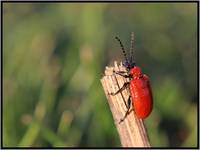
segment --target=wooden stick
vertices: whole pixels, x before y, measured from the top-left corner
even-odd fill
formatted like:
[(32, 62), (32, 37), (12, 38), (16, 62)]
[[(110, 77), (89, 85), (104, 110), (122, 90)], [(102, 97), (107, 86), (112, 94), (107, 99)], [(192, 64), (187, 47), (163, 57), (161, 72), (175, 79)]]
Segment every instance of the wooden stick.
[(124, 101), (127, 103), (128, 98), (130, 94), (128, 89), (126, 89), (114, 96), (108, 94), (108, 93), (115, 92), (121, 88), (125, 82), (129, 81), (123, 77), (119, 75), (113, 74), (113, 70), (118, 71), (126, 71), (125, 67), (123, 67), (122, 64), (118, 65), (116, 61), (113, 67), (106, 67), (105, 74), (105, 75), (101, 80), (102, 85), (104, 89), (104, 91), (108, 100), (109, 105), (113, 116), (113, 118), (119, 134), (121, 143), (123, 147), (150, 147), (150, 145), (147, 133), (143, 123), (142, 119), (138, 119), (133, 110), (128, 115), (123, 122), (119, 123), (122, 118), (123, 118), (127, 109), (126, 105), (125, 105)]

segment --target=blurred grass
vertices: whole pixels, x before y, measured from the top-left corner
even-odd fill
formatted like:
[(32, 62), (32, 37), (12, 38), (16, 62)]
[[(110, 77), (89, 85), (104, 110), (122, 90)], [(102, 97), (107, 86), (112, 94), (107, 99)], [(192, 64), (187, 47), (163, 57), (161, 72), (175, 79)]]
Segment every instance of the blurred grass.
[(193, 3), (149, 4), (132, 3), (128, 4), (100, 4), (40, 3), (29, 4), (17, 3), (3, 3), (3, 10), (3, 133), (3, 147), (15, 146), (52, 147), (75, 146), (89, 147), (93, 146), (102, 147), (106, 146), (111, 147), (120, 146), (119, 138), (113, 122), (111, 113), (101, 86), (100, 82), (105, 66), (113, 64), (113, 60), (119, 61), (123, 59), (118, 43), (113, 39), (116, 35), (120, 36), (126, 48), (129, 48), (130, 32), (135, 31), (135, 47), (134, 56), (137, 63), (150, 78), (154, 97), (154, 109), (151, 115), (145, 122), (152, 146), (157, 147), (193, 147), (197, 146), (197, 51), (197, 5)]

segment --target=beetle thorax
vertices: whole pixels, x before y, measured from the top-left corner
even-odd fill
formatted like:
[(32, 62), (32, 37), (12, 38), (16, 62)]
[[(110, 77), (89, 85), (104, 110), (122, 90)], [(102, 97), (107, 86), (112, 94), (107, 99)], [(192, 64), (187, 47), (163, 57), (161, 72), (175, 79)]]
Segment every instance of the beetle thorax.
[(142, 72), (140, 68), (140, 67), (135, 66), (134, 68), (133, 66), (132, 70), (131, 68), (129, 74), (134, 78), (138, 78), (142, 76)]

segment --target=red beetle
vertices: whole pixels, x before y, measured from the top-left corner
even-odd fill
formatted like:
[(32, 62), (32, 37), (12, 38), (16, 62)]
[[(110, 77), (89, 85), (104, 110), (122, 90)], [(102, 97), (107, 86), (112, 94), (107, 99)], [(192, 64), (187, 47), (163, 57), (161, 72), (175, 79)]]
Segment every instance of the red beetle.
[(128, 59), (124, 48), (119, 38), (117, 36), (116, 38), (119, 42), (125, 58), (125, 61), (123, 62), (123, 66), (125, 66), (127, 70), (127, 72), (122, 71), (114, 72), (115, 73), (124, 77), (130, 79), (130, 82), (126, 82), (118, 91), (114, 93), (110, 93), (110, 95), (116, 95), (127, 87), (131, 88), (130, 89), (130, 95), (128, 101), (128, 106), (126, 103), (127, 110), (124, 117), (119, 121), (122, 122), (126, 117), (129, 113), (130, 111), (131, 101), (134, 110), (137, 117), (143, 119), (147, 117), (148, 117), (152, 110), (153, 106), (153, 101), (151, 87), (150, 85), (148, 76), (144, 74), (142, 74), (140, 67), (136, 66), (134, 61), (133, 58), (133, 47), (134, 35), (132, 32), (131, 37), (131, 43), (130, 54), (129, 59)]

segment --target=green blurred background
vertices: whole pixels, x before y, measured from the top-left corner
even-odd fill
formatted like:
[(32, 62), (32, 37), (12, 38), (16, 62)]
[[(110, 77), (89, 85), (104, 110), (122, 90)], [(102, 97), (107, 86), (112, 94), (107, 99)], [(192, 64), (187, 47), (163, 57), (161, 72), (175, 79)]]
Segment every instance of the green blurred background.
[(114, 38), (116, 35), (120, 37), (127, 49), (130, 45), (130, 32), (135, 31), (135, 41), (134, 56), (138, 65), (150, 78), (154, 99), (154, 108), (152, 114), (144, 121), (149, 134), (150, 142), (153, 147), (188, 147), (197, 146), (197, 38), (197, 4), (193, 3), (114, 3), (110, 4), (88, 3), (79, 4), (71, 3), (30, 3), (26, 4), (20, 3), (3, 3), (3, 10), (3, 123), (3, 146), (60, 147), (70, 146), (92, 147), (112, 147), (121, 146), (108, 104), (101, 85), (100, 80), (103, 75), (105, 66), (112, 65), (114, 60), (122, 61), (123, 57), (119, 44)]

